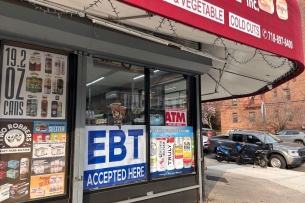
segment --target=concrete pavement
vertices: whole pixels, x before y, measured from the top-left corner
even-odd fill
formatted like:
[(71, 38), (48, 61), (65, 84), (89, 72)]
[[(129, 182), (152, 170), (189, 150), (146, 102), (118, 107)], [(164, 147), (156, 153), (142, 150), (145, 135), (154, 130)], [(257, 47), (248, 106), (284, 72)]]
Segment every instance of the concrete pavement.
[(224, 162), (219, 163), (214, 159), (212, 159), (210, 154), (206, 160), (205, 158), (207, 169), (205, 172), (206, 184), (207, 203), (223, 203), (227, 202), (242, 203), (250, 202), (285, 203), (287, 202), (300, 203), (305, 201), (305, 173), (289, 170), (270, 168), (265, 169), (258, 167), (253, 168), (253, 165), (244, 165), (240, 166), (233, 162), (228, 163)]

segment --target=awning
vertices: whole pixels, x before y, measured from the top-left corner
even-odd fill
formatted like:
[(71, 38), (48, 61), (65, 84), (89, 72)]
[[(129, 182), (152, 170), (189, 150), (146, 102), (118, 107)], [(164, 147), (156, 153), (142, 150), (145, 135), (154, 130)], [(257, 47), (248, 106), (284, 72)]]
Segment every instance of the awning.
[(214, 100), (226, 98), (234, 98), (247, 95), (260, 93), (267, 91), (296, 76), (304, 70), (304, 60), (301, 25), (301, 17), (297, 0), (260, 0), (256, 1), (238, 0), (225, 1), (201, 0), (122, 0), (118, 1), (112, 0), (56, 0), (44, 1), (28, 0), (32, 5), (46, 12), (46, 7), (55, 9), (60, 16), (69, 14), (89, 18), (93, 23), (108, 27), (167, 46), (175, 47), (182, 52), (188, 52), (212, 59), (212, 65), (208, 72), (202, 71), (202, 100)]

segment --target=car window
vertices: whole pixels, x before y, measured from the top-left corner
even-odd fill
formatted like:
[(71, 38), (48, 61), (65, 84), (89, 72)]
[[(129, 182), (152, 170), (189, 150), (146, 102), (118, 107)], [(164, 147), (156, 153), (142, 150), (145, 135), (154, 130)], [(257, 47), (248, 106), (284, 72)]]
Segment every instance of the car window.
[(291, 135), (293, 133), (290, 131), (286, 131), (286, 135)]
[(245, 138), (246, 136), (246, 141), (244, 142), (255, 144), (258, 142), (260, 142), (260, 140), (256, 137), (252, 135), (246, 135)]
[(243, 140), (242, 135), (238, 134), (233, 134), (233, 136), (232, 140), (236, 142), (243, 142)]
[(298, 135), (300, 133), (297, 131), (292, 131), (292, 133), (290, 134), (294, 135)]
[(305, 133), (301, 131), (299, 131), (299, 135), (300, 134), (304, 135)]
[(285, 135), (287, 131), (281, 131), (276, 134), (280, 135)]

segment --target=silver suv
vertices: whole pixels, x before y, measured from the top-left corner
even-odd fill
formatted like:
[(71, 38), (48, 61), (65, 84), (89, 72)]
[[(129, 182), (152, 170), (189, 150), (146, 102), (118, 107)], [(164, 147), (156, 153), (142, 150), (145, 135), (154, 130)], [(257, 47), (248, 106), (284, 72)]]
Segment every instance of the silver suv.
[(283, 130), (276, 133), (276, 135), (277, 137), (285, 142), (294, 142), (300, 144), (305, 145), (305, 132), (298, 130)]

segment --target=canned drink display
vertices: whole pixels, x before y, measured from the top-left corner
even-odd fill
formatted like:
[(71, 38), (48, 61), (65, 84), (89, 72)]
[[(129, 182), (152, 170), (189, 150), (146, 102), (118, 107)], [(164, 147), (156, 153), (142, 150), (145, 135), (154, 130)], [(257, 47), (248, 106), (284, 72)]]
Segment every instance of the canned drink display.
[(34, 168), (33, 170), (35, 174), (43, 174), (44, 172), (45, 167), (44, 166), (44, 160), (34, 160), (33, 163)]
[(0, 161), (0, 170), (2, 170), (6, 168), (7, 166), (7, 162), (3, 161)]
[(58, 102), (56, 101), (52, 101), (51, 108), (51, 117), (57, 117), (57, 110)]
[(42, 147), (38, 148), (34, 148), (34, 152), (35, 156), (40, 157), (47, 155), (46, 150), (46, 148)]
[(42, 135), (38, 135), (37, 138), (37, 142), (40, 143), (42, 142)]
[(47, 96), (43, 96), (42, 98), (41, 105), (41, 117), (47, 117), (48, 111), (48, 103)]
[(45, 78), (44, 89), (44, 94), (51, 94), (51, 79), (49, 78)]
[(16, 199), (28, 194), (29, 193), (28, 189), (29, 183), (24, 182), (22, 183), (21, 183), (14, 185), (10, 187), (10, 198), (12, 198)]
[(157, 138), (157, 171), (161, 172), (166, 170), (166, 160), (165, 162), (166, 154), (165, 152), (166, 148), (166, 138)]
[(166, 160), (167, 170), (171, 170), (175, 169), (174, 162), (174, 138), (172, 137), (168, 137), (167, 140), (166, 156)]
[(56, 75), (60, 75), (60, 71), (61, 61), (58, 59), (55, 60), (55, 65), (54, 74)]
[(20, 180), (22, 180), (27, 179), (29, 172), (29, 159), (27, 158), (22, 158), (20, 161)]
[(38, 78), (34, 76), (32, 76), (31, 83), (31, 93), (37, 93), (38, 82)]
[(55, 79), (53, 79), (52, 82), (52, 94), (57, 94), (58, 90), (57, 84), (57, 80)]
[(36, 56), (36, 65), (35, 70), (37, 71), (41, 71), (41, 58), (39, 53), (37, 53)]
[(51, 154), (57, 156), (63, 155), (64, 153), (64, 147), (62, 146), (52, 146), (51, 149)]
[(57, 110), (57, 117), (62, 117), (62, 102), (58, 101)]
[(31, 92), (31, 89), (32, 77), (26, 77), (26, 90), (27, 92)]
[(9, 161), (8, 162), (8, 168), (15, 169), (19, 167), (19, 161), (15, 160), (11, 160)]
[(38, 78), (37, 83), (37, 92), (40, 92), (38, 93), (42, 92), (42, 85), (43, 81), (42, 83), (42, 78)]
[(157, 170), (157, 139), (154, 137), (153, 136), (150, 140), (150, 172), (156, 172)]
[(51, 173), (54, 173), (55, 162), (53, 161), (52, 160), (50, 168), (52, 169), (50, 169)]
[(50, 140), (50, 135), (48, 134), (46, 135), (45, 136), (45, 142), (49, 142)]
[(175, 169), (182, 169), (183, 167), (183, 138), (181, 137), (177, 137), (176, 136), (175, 141), (174, 162)]
[(61, 64), (60, 74), (63, 75), (65, 75), (65, 61), (62, 61)]
[(46, 54), (45, 61), (45, 73), (52, 74), (52, 55), (50, 54)]
[(35, 117), (37, 116), (38, 104), (38, 103), (37, 99), (31, 99), (31, 103), (30, 116)]
[(30, 57), (29, 62), (29, 70), (31, 71), (35, 71), (36, 69), (36, 59), (35, 55), (32, 54)]
[(191, 143), (191, 138), (189, 137), (184, 137), (183, 140), (183, 160), (184, 168), (190, 168), (192, 163), (191, 164), (192, 160)]
[(11, 169), (6, 172), (6, 177), (9, 178), (14, 179), (18, 178), (19, 174), (19, 171), (17, 170)]
[(10, 196), (10, 189), (12, 185), (12, 184), (7, 183), (5, 184), (0, 186), (0, 202), (1, 202), (9, 198)]
[(195, 166), (195, 162), (194, 158), (195, 160), (194, 151), (194, 139), (192, 136), (191, 140), (191, 144), (192, 158), (192, 164), (193, 168)]
[(63, 79), (57, 79), (57, 94), (62, 95), (63, 95), (63, 89), (64, 83)]
[(6, 178), (6, 172), (4, 171), (0, 171), (0, 180), (2, 180)]
[(26, 108), (26, 115), (29, 116), (30, 116), (31, 108), (31, 102), (32, 100), (31, 99), (27, 99)]

